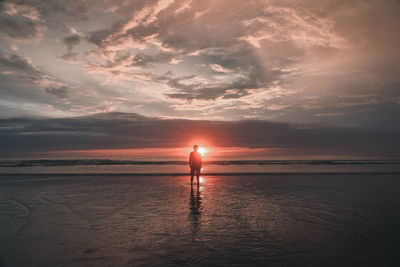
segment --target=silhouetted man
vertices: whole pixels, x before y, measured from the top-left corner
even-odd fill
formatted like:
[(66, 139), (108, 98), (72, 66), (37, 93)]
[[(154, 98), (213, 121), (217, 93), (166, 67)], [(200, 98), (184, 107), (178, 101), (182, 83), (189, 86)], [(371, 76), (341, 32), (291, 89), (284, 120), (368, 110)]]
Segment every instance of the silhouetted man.
[(199, 187), (199, 179), (202, 166), (202, 161), (201, 154), (197, 151), (198, 149), (198, 145), (194, 145), (193, 149), (195, 150), (190, 153), (189, 162), (189, 163), (191, 170), (191, 185), (193, 185), (193, 176), (196, 175), (197, 177), (197, 184)]

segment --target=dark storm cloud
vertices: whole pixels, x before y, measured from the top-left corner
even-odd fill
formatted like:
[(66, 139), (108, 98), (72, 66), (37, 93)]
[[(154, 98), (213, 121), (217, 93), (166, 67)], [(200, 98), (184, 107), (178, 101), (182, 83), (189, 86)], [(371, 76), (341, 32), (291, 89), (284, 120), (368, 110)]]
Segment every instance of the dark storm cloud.
[(131, 148), (185, 147), (194, 136), (200, 136), (216, 146), (227, 147), (277, 148), (310, 155), (316, 151), (338, 155), (389, 156), (399, 156), (400, 143), (397, 137), (398, 132), (375, 131), (355, 128), (341, 128), (322, 125), (303, 125), (252, 120), (231, 122), (211, 121), (171, 120), (144, 117), (136, 114), (128, 113), (107, 113), (91, 116), (53, 119), (41, 118), (17, 118), (0, 120), (0, 151), (7, 151), (11, 154), (21, 152), (41, 152), (59, 150), (73, 150)]

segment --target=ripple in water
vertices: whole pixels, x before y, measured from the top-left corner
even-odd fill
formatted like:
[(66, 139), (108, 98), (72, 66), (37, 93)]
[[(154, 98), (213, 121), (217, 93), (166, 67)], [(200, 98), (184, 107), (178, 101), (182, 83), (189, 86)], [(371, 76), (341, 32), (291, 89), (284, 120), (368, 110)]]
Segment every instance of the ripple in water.
[(238, 176), (202, 176), (200, 186), (191, 188), (189, 176), (80, 176), (71, 178), (60, 176), (41, 178), (7, 180), (0, 188), (0, 211), (3, 228), (1, 239), (1, 263), (10, 266), (49, 266), (62, 265), (89, 266), (110, 265), (114, 266), (135, 265), (242, 265), (297, 266), (397, 266), (399, 262), (400, 217), (398, 213), (400, 206), (400, 180), (394, 175), (296, 175)]

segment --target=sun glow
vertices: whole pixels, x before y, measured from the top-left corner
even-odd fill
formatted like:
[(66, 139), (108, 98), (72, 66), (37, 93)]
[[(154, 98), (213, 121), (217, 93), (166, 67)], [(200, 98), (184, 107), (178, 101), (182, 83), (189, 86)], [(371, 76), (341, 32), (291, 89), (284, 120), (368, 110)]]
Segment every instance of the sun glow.
[(208, 151), (207, 149), (203, 147), (199, 147), (198, 150), (199, 153), (203, 156), (205, 156)]

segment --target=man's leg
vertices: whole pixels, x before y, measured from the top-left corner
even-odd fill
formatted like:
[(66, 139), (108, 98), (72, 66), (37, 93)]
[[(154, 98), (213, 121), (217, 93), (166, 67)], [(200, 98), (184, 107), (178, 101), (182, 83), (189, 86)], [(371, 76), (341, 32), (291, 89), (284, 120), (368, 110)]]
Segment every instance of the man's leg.
[(199, 168), (196, 172), (197, 176), (197, 184), (199, 187), (199, 180), (200, 174), (200, 170)]
[(191, 186), (193, 186), (193, 183), (194, 171), (195, 170), (191, 169)]

